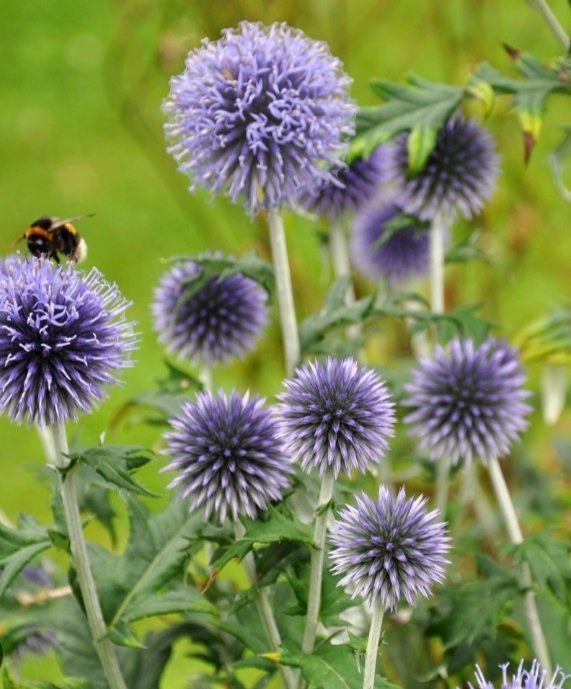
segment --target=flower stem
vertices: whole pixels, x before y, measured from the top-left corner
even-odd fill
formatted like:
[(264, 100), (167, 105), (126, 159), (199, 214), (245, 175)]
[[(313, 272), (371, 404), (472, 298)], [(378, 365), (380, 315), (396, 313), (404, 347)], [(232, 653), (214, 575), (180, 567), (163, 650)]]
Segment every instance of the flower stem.
[(291, 279), (283, 221), (280, 211), (275, 209), (269, 209), (268, 214), (270, 241), (276, 281), (276, 285), (280, 315), (286, 372), (291, 376), (300, 358), (300, 348)]
[(448, 457), (444, 456), (437, 461), (437, 470), (435, 494), (435, 503), (443, 518), (446, 512), (450, 480), (450, 462)]
[(342, 221), (339, 220), (332, 223), (330, 230), (330, 249), (331, 257), (335, 278), (338, 279), (345, 276), (349, 278), (345, 300), (346, 304), (350, 305), (355, 302), (355, 292), (351, 278), (351, 267), (349, 257), (349, 251), (345, 227)]
[[(86, 544), (83, 535), (81, 517), (79, 511), (74, 471), (70, 471), (64, 476), (58, 471), (60, 489), (69, 536), (72, 559), (77, 573), (77, 577), (82, 596), (90, 632), (106, 678), (111, 689), (126, 689), (113, 644), (109, 639), (105, 638), (107, 631), (89, 562)], [(58, 424), (39, 429), (44, 449), (47, 455), (48, 463), (60, 470), (65, 469), (68, 464), (67, 456), (69, 452), (64, 424)]]
[(198, 378), (203, 387), (203, 390), (207, 392), (212, 390), (212, 369), (208, 364), (203, 364), (199, 373)]
[(571, 49), (571, 42), (569, 37), (557, 18), (551, 9), (546, 0), (527, 0), (543, 17), (549, 27), (567, 54)]
[[(433, 220), (430, 231), (430, 301), (432, 313), (441, 314), (445, 312), (444, 285), (444, 255), (445, 224), (441, 215), (437, 214)], [(450, 475), (450, 461), (446, 457), (439, 460), (437, 469), (436, 504), (442, 515), (445, 514), (448, 498)]]
[(320, 610), (322, 581), (328, 511), (325, 507), (331, 500), (333, 495), (334, 477), (332, 472), (327, 471), (322, 479), (318, 508), (319, 512), (315, 522), (314, 533), (314, 548), (311, 553), (309, 589), (308, 594), (308, 606), (302, 647), (302, 651), (307, 654), (311, 654), (314, 648)]
[(364, 674), (363, 689), (374, 689), (374, 682), (378, 652), (381, 635), (382, 625), (384, 614), (384, 606), (379, 602), (374, 604), (366, 651)]
[[(257, 593), (256, 602), (257, 611), (263, 624), (267, 640), (277, 652), (282, 647), (282, 640), (273, 612), (269, 599), (267, 590), (264, 588), (260, 588)], [(248, 577), (251, 586), (257, 585), (258, 579), (254, 557), (251, 551), (243, 558), (244, 568)], [(291, 668), (279, 664), (279, 669), (286, 689), (294, 689), (295, 685), (294, 677)], [(236, 538), (239, 539), (243, 537), (245, 532), (243, 525), (238, 520), (234, 520), (234, 530)]]
[[(543, 631), (534, 593), (531, 571), (528, 562), (523, 562), (520, 580), (525, 590), (524, 599), (524, 607), (534, 652), (546, 673), (548, 677), (552, 675), (552, 667), (549, 652)], [(487, 465), (490, 477), (506, 526), (510, 540), (515, 545), (520, 545), (524, 539), (510, 494), (497, 459), (489, 459)]]
[(445, 225), (441, 216), (437, 215), (432, 222), (430, 233), (430, 298), (431, 310), (433, 313), (440, 314), (444, 313), (445, 308), (444, 299), (444, 247)]

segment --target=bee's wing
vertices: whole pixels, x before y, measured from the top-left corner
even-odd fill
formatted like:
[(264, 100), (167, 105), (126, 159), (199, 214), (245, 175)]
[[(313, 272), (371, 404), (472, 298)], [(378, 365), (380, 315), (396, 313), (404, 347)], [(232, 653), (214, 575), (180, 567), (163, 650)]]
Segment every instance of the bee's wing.
[(80, 215), (71, 217), (63, 219), (55, 219), (54, 223), (50, 229), (53, 230), (66, 224), (71, 223), (84, 218), (89, 217), (93, 217), (95, 214), (84, 214)]

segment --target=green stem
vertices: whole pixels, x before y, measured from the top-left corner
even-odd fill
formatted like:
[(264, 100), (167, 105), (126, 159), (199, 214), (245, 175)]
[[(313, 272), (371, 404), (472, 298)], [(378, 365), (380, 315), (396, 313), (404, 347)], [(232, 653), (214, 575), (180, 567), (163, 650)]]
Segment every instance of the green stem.
[(448, 457), (444, 456), (437, 461), (437, 470), (435, 494), (435, 504), (444, 519), (447, 507), (450, 479), (450, 462)]
[(437, 314), (441, 314), (445, 312), (444, 295), (444, 261), (445, 225), (441, 216), (437, 215), (432, 222), (430, 230), (430, 297), (431, 311)]
[(327, 471), (322, 479), (318, 508), (320, 512), (315, 521), (314, 534), (314, 549), (312, 549), (310, 565), (310, 576), (308, 596), (308, 605), (304, 635), (302, 645), (302, 651), (307, 654), (311, 654), (314, 648), (320, 610), (322, 581), (328, 511), (325, 507), (331, 500), (333, 495), (334, 477), (332, 472)]
[(126, 685), (122, 676), (114, 646), (110, 640), (105, 638), (107, 631), (89, 562), (86, 543), (84, 539), (76, 489), (75, 474), (72, 469), (64, 477), (61, 471), (67, 467), (69, 452), (64, 424), (58, 424), (39, 429), (48, 462), (58, 470), (59, 482), (69, 537), (72, 558), (82, 596), (90, 632), (106, 678), (111, 689), (126, 689)]
[(212, 369), (208, 364), (203, 364), (199, 373), (198, 378), (203, 387), (203, 390), (207, 392), (212, 390)]
[(551, 9), (546, 0), (528, 0), (529, 4), (537, 10), (543, 17), (549, 27), (567, 54), (571, 49), (571, 42), (568, 35)]
[[(533, 648), (536, 657), (543, 667), (547, 677), (552, 676), (552, 667), (549, 652), (543, 631), (534, 593), (531, 571), (528, 562), (523, 562), (521, 571), (520, 580), (525, 591), (524, 596), (524, 607)], [(521, 544), (524, 540), (517, 515), (504, 477), (497, 459), (489, 459), (487, 465), (490, 477), (506, 527), (511, 542), (515, 545)]]
[[(260, 588), (257, 593), (256, 600), (256, 607), (264, 628), (267, 640), (276, 651), (280, 651), (282, 644), (282, 640), (269, 599), (267, 589), (265, 588)], [(251, 586), (256, 586), (258, 582), (255, 560), (252, 552), (248, 552), (243, 561), (244, 567)], [(279, 669), (286, 689), (295, 689), (295, 682), (292, 670), (288, 666), (279, 665)], [(243, 538), (245, 531), (243, 526), (237, 519), (234, 523), (234, 530), (236, 538), (238, 539)]]
[(384, 614), (384, 606), (379, 602), (374, 604), (366, 651), (364, 673), (363, 689), (374, 689), (374, 685), (376, 666), (381, 635), (382, 625)]
[(291, 375), (299, 362), (300, 356), (300, 347), (294, 303), (290, 270), (283, 221), (280, 211), (275, 209), (269, 209), (268, 217), (270, 241), (275, 274), (277, 293), (281, 324), (285, 363), (287, 375)]
[(342, 221), (336, 221), (332, 223), (330, 230), (330, 249), (331, 257), (335, 278), (338, 279), (345, 276), (349, 278), (345, 300), (346, 304), (350, 305), (355, 302), (355, 293), (351, 277), (351, 268), (349, 256), (349, 251), (345, 227)]

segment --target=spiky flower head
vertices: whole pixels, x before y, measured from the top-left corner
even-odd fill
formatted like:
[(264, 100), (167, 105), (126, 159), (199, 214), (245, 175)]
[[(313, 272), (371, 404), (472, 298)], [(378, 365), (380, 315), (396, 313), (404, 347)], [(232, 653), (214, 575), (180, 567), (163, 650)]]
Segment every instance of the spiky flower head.
[(453, 463), (463, 461), (497, 459), (508, 453), (512, 444), (527, 426), (526, 417), (532, 409), (524, 401), (530, 394), (523, 388), (525, 378), (517, 352), (505, 342), (489, 338), (477, 347), (472, 340), (453, 340), (448, 351), (438, 346), (432, 358), (424, 357), (413, 373), (412, 381), (404, 387), (408, 393), (402, 404), (411, 410), (404, 420), (410, 425), (412, 435), (418, 438), (419, 448), (435, 461), (446, 457)]
[(404, 599), (413, 606), (419, 596), (429, 597), (432, 586), (443, 581), (447, 554), (450, 548), (450, 540), (444, 523), (438, 521), (439, 511), (426, 511), (427, 498), (421, 497), (407, 499), (403, 487), (395, 497), (386, 487), (380, 487), (377, 501), (362, 493), (356, 496), (356, 505), (346, 507), (341, 511), (330, 536), (333, 547), (330, 553), (334, 574), (343, 575), (339, 585), (350, 589), (353, 597), (360, 595), (372, 605), (381, 604), (385, 609), (395, 611), (400, 600)]
[(165, 130), (171, 144), (169, 150), (178, 162), (180, 171), (191, 177), (193, 190), (197, 185), (215, 193), (225, 192), (235, 202), (242, 199), (250, 213), (291, 205), (301, 189), (311, 188), (333, 179), (330, 169), (338, 167), (346, 150), (346, 141), (353, 133), (356, 107), (347, 94), (350, 80), (343, 72), (341, 62), (331, 55), (325, 43), (309, 39), (302, 32), (283, 23), (275, 23), (269, 26), (244, 21), (235, 29), (226, 29), (218, 41), (204, 40), (199, 48), (189, 53), (183, 73), (171, 79), (170, 93), (163, 105), (168, 119)]
[(199, 263), (189, 260), (174, 265), (162, 278), (156, 290), (153, 304), (154, 326), (160, 340), (171, 351), (182, 357), (209, 365), (226, 362), (235, 357), (241, 357), (254, 348), (255, 342), (267, 323), (267, 293), (255, 281), (240, 274), (236, 274), (226, 277), (213, 277), (197, 288), (193, 288), (193, 282), (200, 278), (203, 270)]
[[(516, 674), (508, 675), (509, 662), (501, 666), (502, 672), (502, 676), (501, 689), (563, 689), (565, 682), (571, 675), (564, 673), (560, 666), (556, 668), (551, 678), (548, 677), (546, 671), (542, 667), (538, 661), (534, 659), (529, 670), (524, 669), (523, 664), (523, 660), (519, 663)], [(493, 683), (486, 679), (480, 667), (476, 665), (475, 675), (478, 689), (494, 689)], [(474, 689), (474, 685), (468, 681), (468, 688)]]
[(285, 382), (286, 391), (278, 396), (277, 414), (280, 424), (280, 435), (284, 442), (287, 454), (298, 459), (304, 471), (317, 471), (321, 477), (326, 472), (331, 472), (335, 478), (341, 473), (348, 474), (354, 471), (365, 472), (370, 462), (379, 462), (388, 447), (387, 438), (392, 436), (395, 418), (394, 407), (385, 384), (374, 370), (362, 367), (350, 358), (340, 360), (330, 357), (324, 363), (311, 362), (298, 369), (294, 378)]
[(123, 318), (130, 303), (122, 297), (116, 285), (109, 284), (95, 268), (84, 274), (71, 267), (54, 266), (49, 260), (39, 259), (26, 260), (16, 256), (7, 260), (0, 271), (0, 410), (16, 421), (47, 425), (66, 422), (77, 417), (82, 412), (91, 411), (106, 395), (106, 385), (117, 381), (117, 371), (131, 363), (128, 355), (134, 348), (136, 342), (132, 324)]
[(354, 161), (335, 172), (335, 179), (327, 182), (315, 189), (303, 190), (299, 198), (299, 205), (306, 210), (330, 221), (338, 220), (346, 214), (357, 212), (372, 200), (379, 192), (383, 185), (387, 180), (387, 168), (390, 157), (388, 146), (378, 147), (368, 158)]
[(438, 215), (451, 220), (459, 213), (468, 219), (480, 212), (486, 200), (490, 198), (495, 188), (498, 172), (498, 158), (492, 138), (476, 121), (456, 116), (447, 121), (439, 132), (435, 146), (422, 170), (414, 175), (409, 173), (408, 134), (404, 134), (396, 140), (390, 176), (396, 181), (398, 190), (403, 193), (405, 211), (424, 220), (432, 220)]
[(230, 516), (234, 521), (240, 515), (254, 518), (261, 512), (266, 510), (270, 501), (281, 499), (283, 491), (288, 487), (291, 468), (278, 437), (278, 425), (269, 410), (264, 407), (264, 400), (256, 396), (250, 397), (247, 392), (243, 397), (235, 391), (228, 397), (220, 390), (217, 395), (207, 392), (198, 394), (194, 402), (184, 404), (179, 415), (170, 421), (173, 430), (166, 435), (168, 453), (173, 460), (164, 470), (178, 472), (176, 477), (168, 486), (172, 488), (181, 486), (180, 498), (189, 498), (191, 510), (202, 509), (206, 519), (213, 517), (220, 523)]
[(351, 248), (355, 267), (367, 277), (375, 281), (385, 278), (392, 284), (403, 282), (413, 277), (423, 275), (428, 270), (429, 260), (429, 235), (423, 222), (405, 214), (397, 201), (393, 199), (372, 205), (364, 210), (355, 220), (353, 227)]

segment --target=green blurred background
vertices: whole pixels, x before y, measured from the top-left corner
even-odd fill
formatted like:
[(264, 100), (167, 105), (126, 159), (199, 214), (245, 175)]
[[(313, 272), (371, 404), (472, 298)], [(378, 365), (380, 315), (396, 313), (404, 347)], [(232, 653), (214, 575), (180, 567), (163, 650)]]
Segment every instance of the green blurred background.
[[(30, 0), (1, 2), (0, 185), (3, 217), (0, 240), (5, 255), (14, 249), (10, 244), (40, 215), (96, 214), (77, 223), (90, 248), (85, 267), (96, 266), (133, 301), (132, 318), (138, 321), (141, 341), (137, 362), (101, 409), (70, 429), (72, 438), (87, 444), (95, 443), (120, 403), (150, 387), (164, 374), (163, 353), (152, 332), (149, 306), (154, 288), (169, 255), (217, 249), (238, 253), (255, 248), (263, 257), (270, 257), (264, 225), (222, 199), (188, 194), (187, 183), (163, 149), (161, 101), (167, 93), (169, 76), (181, 71), (186, 51), (198, 45), (202, 37), (216, 38), (223, 27), (236, 25), (240, 20), (287, 21), (312, 37), (327, 40), (354, 80), (353, 95), (363, 105), (376, 103), (367, 83), (374, 76), (398, 81), (410, 70), (432, 80), (464, 84), (476, 62), (486, 60), (503, 71), (515, 74), (501, 43), (507, 43), (548, 60), (558, 55), (558, 44), (525, 0), (265, 0), (141, 0), (94, 2)], [(569, 299), (571, 251), (569, 208), (552, 183), (547, 156), (560, 137), (560, 127), (569, 124), (569, 102), (550, 101), (542, 137), (527, 168), (523, 163), (523, 145), (516, 117), (499, 98), (487, 124), (497, 140), (503, 163), (499, 191), (473, 226), (496, 265), (477, 264), (448, 270), (447, 305), (483, 301), (483, 315), (502, 324), (507, 334)], [(43, 520), (49, 519), (48, 488), (35, 478), (43, 463), (35, 432), (0, 419), (0, 470), (4, 476), (0, 507), (12, 520), (23, 510)], [(286, 215), (287, 226), (299, 319), (318, 308), (332, 276), (322, 266), (322, 250), (314, 222)], [(275, 320), (259, 350), (241, 364), (215, 371), (215, 381), (225, 387), (256, 388), (269, 395), (276, 393), (281, 381), (281, 344)], [(158, 432), (122, 424), (107, 437), (113, 441), (157, 444)], [(568, 26), (569, 10), (566, 0), (553, 0), (552, 6)], [(165, 481), (152, 466), (147, 472), (147, 481), (163, 487)], [(562, 417), (559, 431), (569, 426), (569, 416)], [(469, 226), (457, 227), (458, 237), (465, 236)]]

